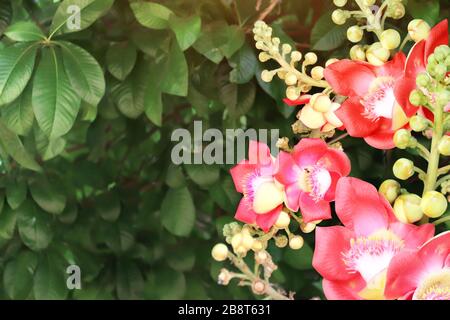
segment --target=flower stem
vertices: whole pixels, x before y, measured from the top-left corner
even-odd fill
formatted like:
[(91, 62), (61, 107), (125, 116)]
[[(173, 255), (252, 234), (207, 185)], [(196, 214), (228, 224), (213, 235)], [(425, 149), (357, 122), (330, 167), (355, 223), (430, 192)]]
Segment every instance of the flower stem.
[(445, 222), (450, 221), (450, 215), (446, 215), (448, 216), (445, 216), (439, 219), (434, 221), (433, 223), (434, 225), (438, 225)]

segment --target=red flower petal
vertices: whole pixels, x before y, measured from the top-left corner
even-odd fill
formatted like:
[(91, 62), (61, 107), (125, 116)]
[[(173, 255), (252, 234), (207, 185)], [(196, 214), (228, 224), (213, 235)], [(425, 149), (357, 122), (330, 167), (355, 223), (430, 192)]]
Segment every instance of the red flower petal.
[(359, 97), (349, 97), (336, 112), (336, 114), (338, 117), (344, 124), (349, 135), (353, 137), (364, 137), (369, 135), (375, 131), (379, 126), (378, 121), (374, 121), (369, 119), (363, 115), (365, 111), (364, 107), (361, 105)]
[(389, 228), (397, 235), (404, 240), (405, 246), (408, 248), (415, 249), (421, 246), (427, 241), (433, 237), (435, 230), (434, 225), (429, 223), (424, 225), (418, 226), (411, 224), (407, 224), (400, 222), (395, 222), (390, 224)]
[(258, 214), (256, 217), (256, 222), (259, 227), (265, 232), (268, 232), (270, 229), (275, 223), (278, 218), (279, 215), (282, 210), (282, 205), (281, 205), (276, 208), (264, 214)]
[(302, 192), (296, 184), (293, 184), (286, 187), (285, 186), (286, 202), (286, 206), (292, 211), (297, 212), (299, 209), (299, 202), (300, 196)]
[(429, 269), (433, 269), (437, 267), (443, 268), (450, 253), (450, 231), (447, 231), (437, 235), (424, 244), (422, 246), (419, 251), (419, 254), (421, 258), (426, 264)]
[(250, 174), (256, 170), (258, 166), (254, 164), (250, 164), (247, 160), (242, 160), (242, 161), (237, 164), (237, 165), (230, 169), (230, 173), (231, 175), (237, 192), (242, 193), (243, 193), (244, 187), (246, 183), (246, 179)]
[(297, 165), (301, 167), (303, 166), (316, 164), (323, 155), (327, 152), (328, 148), (327, 144), (321, 139), (304, 138), (300, 140), (300, 142), (295, 146), (292, 154), (293, 158)]
[(311, 99), (311, 95), (303, 95), (298, 98), (299, 99), (294, 100), (286, 99), (288, 98), (283, 99), (283, 102), (288, 105), (294, 107), (299, 105), (303, 105), (309, 103), (310, 99)]
[(383, 204), (375, 187), (368, 183), (356, 178), (342, 177), (338, 182), (336, 190), (336, 196), (335, 205), (337, 214), (342, 223), (347, 227), (354, 230), (357, 235), (369, 235), (377, 230), (388, 227), (388, 217)]
[(328, 66), (324, 72), (325, 78), (337, 94), (348, 96), (362, 96), (366, 94), (371, 83), (375, 78), (375, 74), (371, 68), (364, 64), (349, 60), (341, 60)]
[(426, 69), (425, 60), (424, 62), (425, 41), (423, 40), (414, 45), (410, 51), (407, 58), (405, 68), (405, 76), (411, 78), (416, 78), (417, 74), (425, 70)]
[(391, 129), (392, 125), (391, 120), (382, 118), (379, 122), (379, 129), (367, 136), (363, 138), (367, 143), (373, 147), (378, 149), (385, 150), (391, 149), (395, 147), (393, 140), (393, 136), (395, 132)]
[(305, 223), (318, 220), (323, 220), (330, 219), (331, 215), (330, 204), (326, 201), (322, 200), (316, 201), (312, 199), (308, 193), (301, 193), (299, 202), (301, 214)]
[(365, 287), (365, 283), (363, 279), (359, 276), (355, 276), (354, 280), (350, 282), (346, 281), (331, 281), (324, 278), (322, 284), (323, 290), (325, 295), (328, 300), (363, 300), (357, 293)]
[(347, 280), (353, 278), (354, 274), (349, 273), (342, 257), (342, 253), (348, 251), (350, 248), (350, 239), (354, 236), (353, 232), (346, 228), (341, 226), (334, 226), (330, 227), (316, 227), (315, 246), (312, 264), (315, 269), (321, 274), (321, 276), (329, 280)]
[(409, 98), (410, 94), (416, 87), (416, 82), (415, 78), (403, 77), (397, 81), (394, 90), (395, 97), (397, 102), (402, 108), (407, 116), (407, 117), (411, 117), (417, 113), (418, 107), (411, 104)]
[(342, 176), (338, 173), (334, 171), (329, 171), (329, 173), (331, 177), (331, 184), (329, 188), (324, 197), (324, 200), (328, 202), (334, 201), (335, 199), (335, 194), (337, 183)]
[(351, 169), (351, 164), (349, 159), (345, 153), (339, 150), (333, 149), (334, 148), (329, 148), (325, 155), (319, 160), (320, 164), (325, 166), (329, 171), (334, 171), (340, 173), (341, 176), (346, 176), (350, 173)]
[(432, 28), (428, 37), (426, 40), (425, 48), (424, 52), (425, 56), (424, 57), (426, 63), (428, 58), (432, 53), (433, 53), (436, 48), (437, 47), (441, 45), (447, 45), (448, 43), (448, 20), (446, 19), (437, 24), (435, 27)]
[(276, 168), (275, 179), (285, 186), (292, 184), (297, 182), (300, 169), (295, 162), (291, 154), (287, 153), (288, 152), (281, 151), (278, 156), (276, 162)]
[(405, 67), (406, 57), (404, 53), (402, 52), (398, 52), (394, 57), (394, 58), (383, 65), (377, 68), (376, 71), (377, 76), (387, 76), (397, 78), (403, 76)]
[(271, 156), (270, 150), (268, 146), (265, 144), (257, 141), (251, 140), (249, 144), (249, 163), (254, 164), (259, 164), (265, 166), (272, 164), (273, 160)]
[(256, 218), (257, 214), (253, 211), (252, 206), (252, 205), (248, 200), (246, 197), (243, 197), (240, 202), (239, 204), (235, 215), (235, 219), (242, 222), (250, 224), (254, 224), (256, 222)]

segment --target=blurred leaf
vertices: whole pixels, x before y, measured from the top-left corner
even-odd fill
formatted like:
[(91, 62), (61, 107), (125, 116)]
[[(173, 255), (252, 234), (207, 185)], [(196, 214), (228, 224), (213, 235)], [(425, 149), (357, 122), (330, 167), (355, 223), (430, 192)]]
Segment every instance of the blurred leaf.
[(408, 0), (408, 3), (406, 7), (411, 16), (416, 19), (422, 19), (426, 21), (430, 26), (433, 26), (439, 22), (440, 9), (440, 5), (439, 1), (433, 0)]
[(68, 294), (68, 290), (66, 286), (65, 272), (67, 266), (64, 266), (62, 259), (53, 253), (45, 253), (40, 257), (34, 278), (33, 290), (35, 298), (39, 300), (61, 300), (66, 298)]
[(31, 41), (40, 41), (46, 38), (41, 29), (32, 21), (21, 21), (11, 25), (10, 25), (4, 33), (7, 37), (14, 41), (24, 42)]
[(19, 135), (25, 135), (29, 132), (32, 127), (34, 120), (34, 115), (32, 107), (32, 86), (28, 85), (20, 96), (10, 104), (3, 107), (2, 113), (3, 119), (7, 127), (15, 133)]
[(209, 186), (217, 182), (219, 178), (220, 173), (220, 169), (216, 166), (208, 165), (198, 165), (192, 164), (190, 165), (184, 165), (185, 168), (188, 175), (194, 182), (200, 186), (205, 187)]
[(66, 197), (59, 185), (57, 181), (50, 181), (43, 176), (39, 176), (30, 183), (29, 187), (31, 195), (34, 200), (41, 208), (47, 212), (54, 214), (61, 214), (65, 208), (66, 202)]
[(120, 214), (121, 210), (119, 195), (114, 191), (104, 193), (96, 198), (95, 201), (96, 209), (100, 215), (104, 220), (112, 222), (117, 220)]
[(174, 299), (182, 299), (185, 293), (186, 287), (186, 282), (184, 274), (180, 272), (172, 270), (168, 268), (165, 268), (161, 270), (152, 271), (148, 276), (147, 282), (145, 284), (144, 295), (146, 299), (157, 299), (161, 300)]
[(37, 265), (37, 257), (35, 253), (28, 251), (22, 251), (12, 260), (7, 263), (3, 275), (3, 285), (10, 299), (26, 299), (29, 295), (33, 285), (33, 275)]
[(5, 239), (7, 240), (12, 238), (15, 230), (17, 216), (15, 211), (7, 207), (0, 214), (0, 238)]
[(201, 18), (197, 15), (186, 18), (180, 18), (173, 15), (170, 18), (169, 23), (170, 27), (174, 32), (178, 43), (182, 51), (184, 51), (190, 47), (198, 38), (200, 34), (201, 30)]
[(230, 73), (230, 82), (240, 84), (247, 83), (252, 79), (255, 74), (258, 61), (252, 48), (246, 43), (238, 52), (233, 55), (229, 61), (230, 66), (234, 69)]
[(163, 76), (161, 83), (161, 90), (166, 93), (179, 96), (187, 96), (188, 90), (188, 66), (184, 55), (179, 46), (176, 42), (173, 42), (165, 64), (165, 68), (162, 74)]
[(113, 43), (108, 49), (106, 56), (106, 60), (108, 71), (114, 76), (118, 79), (122, 81), (130, 74), (134, 67), (137, 59), (137, 51), (133, 46), (128, 43)]
[(118, 263), (116, 276), (117, 280), (117, 294), (119, 299), (136, 299), (140, 297), (143, 289), (143, 283), (144, 279), (139, 269), (136, 264), (130, 261), (119, 261)]
[(12, 15), (12, 9), (11, 2), (8, 0), (1, 0), (0, 3), (0, 37), (4, 32), (8, 26), (11, 21)]
[(155, 29), (164, 29), (168, 27), (168, 22), (171, 15), (173, 14), (171, 10), (164, 6), (158, 3), (138, 1), (130, 4), (131, 8), (133, 11), (138, 22), (144, 26), (148, 28)]
[(291, 267), (298, 270), (305, 270), (312, 269), (312, 263), (313, 251), (306, 242), (300, 250), (285, 249), (283, 256), (283, 260)]
[(6, 197), (8, 205), (14, 210), (18, 208), (23, 202), (26, 199), (27, 195), (27, 186), (25, 182), (23, 181), (14, 181), (16, 182), (11, 181), (8, 185), (6, 189)]
[(161, 206), (161, 221), (164, 227), (171, 233), (178, 236), (188, 236), (191, 232), (194, 226), (195, 220), (195, 209), (191, 194), (187, 188), (183, 187), (184, 188), (171, 189), (167, 192)]
[(332, 21), (331, 16), (331, 11), (324, 13), (316, 23), (311, 31), (311, 41), (313, 50), (322, 51), (327, 51), (335, 49), (342, 45), (347, 39), (346, 34), (347, 30), (350, 25), (347, 23), (343, 25), (337, 25)]

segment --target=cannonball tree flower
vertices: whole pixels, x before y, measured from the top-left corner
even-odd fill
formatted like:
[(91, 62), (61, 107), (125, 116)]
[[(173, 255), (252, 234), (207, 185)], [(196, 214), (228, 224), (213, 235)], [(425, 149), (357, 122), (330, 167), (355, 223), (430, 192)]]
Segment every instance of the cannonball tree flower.
[(410, 51), (406, 60), (405, 71), (403, 76), (399, 80), (396, 87), (396, 96), (398, 103), (408, 110), (412, 110), (421, 114), (432, 120), (432, 113), (425, 108), (419, 108), (411, 104), (409, 97), (410, 93), (416, 88), (416, 79), (419, 74), (426, 71), (426, 66), (428, 61), (428, 57), (432, 54), (438, 46), (448, 44), (448, 19), (442, 21), (434, 27), (431, 30), (427, 38), (416, 43)]
[(299, 99), (295, 100), (284, 99), (284, 102), (290, 106), (304, 105), (298, 116), (299, 120), (306, 126), (311, 129), (321, 129), (322, 132), (327, 132), (337, 128), (343, 129), (343, 122), (337, 117), (336, 112), (341, 106), (339, 103), (333, 102), (328, 98), (328, 95), (318, 93), (314, 95), (302, 95)]
[(392, 259), (403, 250), (416, 249), (432, 237), (434, 233), (434, 227), (431, 223), (418, 226), (411, 224), (405, 224), (397, 220), (390, 205), (384, 198), (372, 185), (356, 178), (343, 177), (338, 182), (336, 189), (336, 198), (335, 202), (336, 212), (344, 226), (317, 227), (313, 262), (313, 266), (323, 277), (323, 289), (327, 299), (385, 299), (384, 293), (387, 269)]
[(402, 252), (395, 256), (390, 263), (387, 273), (386, 286), (385, 293), (388, 298), (394, 299), (398, 298), (402, 299), (425, 300), (450, 300), (450, 230), (436, 236), (422, 245), (420, 248)]
[(271, 156), (270, 151), (267, 145), (256, 141), (250, 141), (249, 148), (249, 160), (243, 160), (231, 169), (230, 172), (237, 191), (243, 194), (243, 197), (239, 203), (235, 217), (238, 220), (245, 223), (258, 225), (261, 229), (267, 232), (276, 221), (283, 207), (284, 195), (284, 187), (274, 179), (275, 167), (275, 159)]
[[(360, 61), (341, 60), (330, 65), (325, 70), (325, 78), (337, 94), (349, 97), (336, 112), (350, 136), (363, 138), (370, 145), (379, 149), (390, 149), (394, 147), (393, 136), (396, 130), (406, 125), (409, 117), (415, 114), (417, 108), (411, 108), (409, 104), (401, 107), (396, 96), (398, 80), (403, 77), (405, 62), (405, 55), (401, 52), (396, 54), (392, 60), (380, 66), (374, 66), (368, 63)], [(405, 94), (408, 100), (409, 92)]]
[(331, 148), (321, 139), (316, 139), (304, 138), (294, 147), (292, 153), (282, 152), (278, 155), (277, 162), (278, 168), (275, 176), (278, 181), (285, 186), (286, 199), (285, 203), (288, 208), (293, 211), (297, 211), (300, 209), (305, 223), (313, 221), (331, 219), (330, 202), (334, 200), (336, 183), (340, 178), (349, 174), (351, 166), (348, 158), (344, 152)]

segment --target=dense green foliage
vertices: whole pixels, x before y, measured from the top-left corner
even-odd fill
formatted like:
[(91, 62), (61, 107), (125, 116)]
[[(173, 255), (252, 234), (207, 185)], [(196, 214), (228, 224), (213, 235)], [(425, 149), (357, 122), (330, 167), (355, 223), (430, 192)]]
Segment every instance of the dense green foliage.
[[(96, 0), (0, 0), (0, 32), (2, 36), (0, 55), (0, 298), (33, 299), (95, 298), (108, 299), (253, 298), (249, 291), (234, 284), (227, 287), (218, 286), (215, 281), (221, 265), (210, 258), (210, 249), (221, 237), (222, 225), (232, 220), (240, 196), (235, 190), (226, 166), (189, 165), (175, 166), (170, 161), (172, 130), (182, 127), (192, 129), (193, 120), (202, 120), (204, 128), (280, 128), (280, 134), (294, 139), (290, 126), (295, 120), (295, 109), (282, 104), (285, 88), (282, 82), (263, 83), (259, 75), (264, 66), (258, 61), (251, 32), (252, 24), (260, 17), (271, 23), (280, 39), (296, 45), (301, 51), (314, 50), (323, 53), (323, 59), (346, 56), (350, 45), (345, 40), (346, 26), (335, 26), (330, 19), (331, 1), (303, 0), (283, 0), (266, 16), (265, 11), (270, 1), (244, 0), (178, 0), (156, 1)], [(297, 293), (297, 299), (321, 295), (320, 279), (311, 266), (313, 239), (311, 234), (302, 250), (269, 248), (279, 268), (272, 280)], [(368, 148), (362, 140), (346, 139), (343, 143), (352, 161), (352, 175), (377, 183), (390, 175), (390, 165), (397, 155)], [(414, 17), (422, 17), (432, 24), (449, 15), (448, 2), (408, 0), (408, 13)], [(82, 290), (67, 290), (66, 285), (66, 269), (72, 263), (81, 267)], [(80, 30), (74, 30), (67, 26), (69, 5), (78, 5), (81, 9)]]

